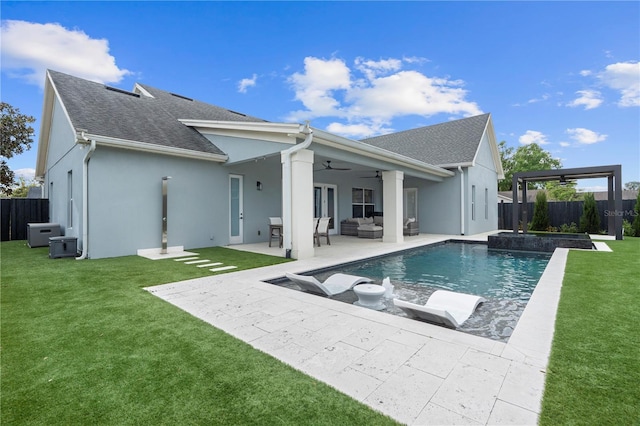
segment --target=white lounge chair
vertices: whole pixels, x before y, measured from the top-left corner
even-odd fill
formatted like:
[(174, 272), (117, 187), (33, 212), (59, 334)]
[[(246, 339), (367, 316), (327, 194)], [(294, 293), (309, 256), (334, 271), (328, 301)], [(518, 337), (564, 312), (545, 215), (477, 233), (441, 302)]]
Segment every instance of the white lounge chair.
[(333, 296), (348, 291), (358, 284), (371, 282), (372, 280), (368, 278), (345, 274), (337, 273), (329, 277), (322, 283), (312, 276), (299, 275), (291, 273), (285, 273), (286, 277), (290, 280), (294, 282), (304, 290), (318, 294), (323, 294), (329, 296)]
[(395, 306), (407, 313), (410, 317), (423, 319), (430, 322), (446, 326), (455, 329), (462, 325), (471, 315), (476, 309), (479, 304), (487, 300), (479, 296), (472, 295), (442, 290), (436, 290), (429, 298), (425, 305), (420, 305), (397, 299), (393, 300)]

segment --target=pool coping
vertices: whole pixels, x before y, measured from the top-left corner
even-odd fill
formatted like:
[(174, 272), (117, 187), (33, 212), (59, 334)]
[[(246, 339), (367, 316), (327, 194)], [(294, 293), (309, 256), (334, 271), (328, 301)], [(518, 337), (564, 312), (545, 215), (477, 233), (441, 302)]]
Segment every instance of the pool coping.
[[(552, 343), (555, 320), (568, 249), (557, 249), (553, 254), (510, 339), (505, 343), (463, 333), (418, 321), (371, 310), (262, 282), (290, 272), (297, 272), (329, 266), (331, 259), (310, 259), (152, 287), (148, 291), (218, 328), (234, 336), (391, 417), (407, 424), (536, 424), (543, 394), (546, 369)], [(454, 239), (461, 236), (433, 236), (404, 244), (403, 248)], [(399, 246), (391, 244), (371, 245), (369, 253), (398, 251)], [(345, 257), (336, 252), (334, 263), (344, 263)], [(482, 241), (482, 238), (469, 237), (464, 240)]]

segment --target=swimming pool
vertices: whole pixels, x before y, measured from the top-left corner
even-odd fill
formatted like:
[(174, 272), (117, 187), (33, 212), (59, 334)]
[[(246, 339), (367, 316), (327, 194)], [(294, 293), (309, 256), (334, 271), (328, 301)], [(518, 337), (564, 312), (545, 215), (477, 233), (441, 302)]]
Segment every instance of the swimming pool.
[[(487, 299), (458, 330), (500, 341), (507, 341), (511, 334), (552, 254), (531, 252), (512, 252), (488, 249), (487, 244), (462, 242), (447, 242), (440, 244), (432, 245), (318, 271), (312, 271), (311, 275), (322, 281), (332, 274), (339, 272), (368, 277), (380, 284), (383, 278), (388, 276), (395, 287), (394, 297), (423, 305), (435, 290), (442, 289), (478, 295)], [(404, 312), (394, 307), (391, 300), (386, 300), (384, 312), (405, 317)], [(352, 303), (358, 299), (353, 292), (346, 292), (333, 298), (348, 303)], [(285, 280), (277, 284), (297, 289), (297, 285)]]

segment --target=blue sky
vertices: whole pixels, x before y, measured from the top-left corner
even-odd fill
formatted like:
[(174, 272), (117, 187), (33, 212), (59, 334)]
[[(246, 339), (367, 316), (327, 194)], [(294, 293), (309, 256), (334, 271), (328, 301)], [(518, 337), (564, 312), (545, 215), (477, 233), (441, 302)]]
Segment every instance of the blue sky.
[[(39, 131), (45, 72), (48, 68), (129, 90), (138, 82), (271, 121), (298, 122), (310, 121), (312, 126), (355, 139), (491, 112), (497, 137), (513, 148), (536, 141), (568, 168), (622, 163), (624, 182), (640, 180), (640, 2), (146, 2), (2, 2), (1, 98), (36, 119), (36, 141)], [(34, 172), (37, 149), (35, 145), (28, 153), (9, 159), (10, 168), (28, 177)], [(595, 179), (578, 181), (581, 188), (606, 188), (606, 181)]]

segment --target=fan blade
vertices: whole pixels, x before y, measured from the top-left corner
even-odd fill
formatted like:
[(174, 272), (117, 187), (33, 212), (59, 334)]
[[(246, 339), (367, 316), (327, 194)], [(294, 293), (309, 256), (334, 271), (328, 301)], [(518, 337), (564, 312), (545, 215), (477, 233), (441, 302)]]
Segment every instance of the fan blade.
[(349, 168), (340, 168), (332, 167), (331, 165), (331, 161), (329, 160), (328, 159), (324, 165), (326, 170), (345, 171), (352, 170)]

